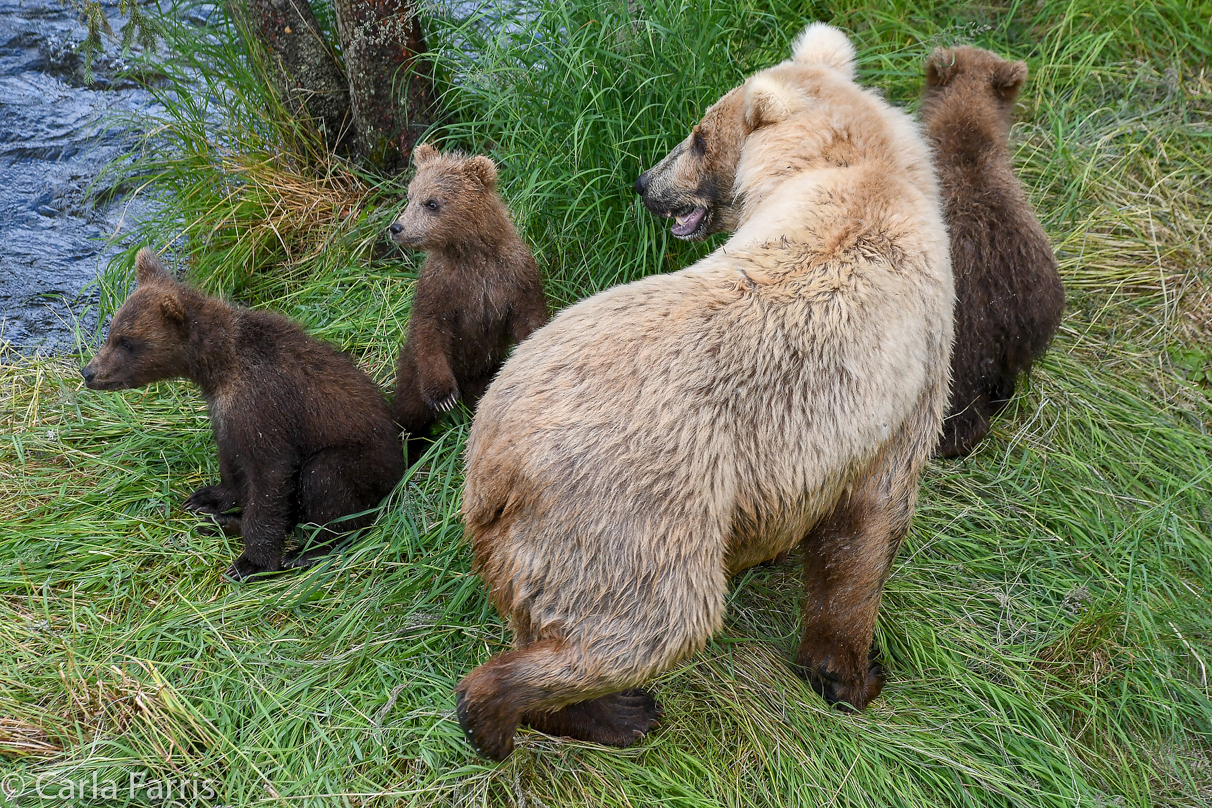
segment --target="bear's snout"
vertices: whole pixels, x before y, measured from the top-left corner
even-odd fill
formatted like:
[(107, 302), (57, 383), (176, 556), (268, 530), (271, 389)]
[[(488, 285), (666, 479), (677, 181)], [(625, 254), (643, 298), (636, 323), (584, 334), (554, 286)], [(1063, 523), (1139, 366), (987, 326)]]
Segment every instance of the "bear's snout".
[(388, 229), (391, 236), (397, 236), (403, 231), (403, 226), (397, 222), (393, 222)]
[(648, 184), (647, 172), (644, 172), (638, 177), (633, 186), (636, 193), (642, 195), (644, 194), (647, 188)]
[(86, 386), (91, 388), (93, 384), (96, 375), (94, 370), (90, 367), (91, 363), (84, 365), (81, 369), (81, 374), (85, 382)]

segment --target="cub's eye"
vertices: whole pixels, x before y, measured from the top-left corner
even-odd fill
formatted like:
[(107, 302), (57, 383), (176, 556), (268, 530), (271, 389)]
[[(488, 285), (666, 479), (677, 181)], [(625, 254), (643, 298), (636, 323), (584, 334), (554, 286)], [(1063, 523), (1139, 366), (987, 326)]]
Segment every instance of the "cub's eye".
[(436, 212), (439, 208), (439, 204), (436, 200), (431, 198), (424, 203), (426, 208), (431, 211)]
[(133, 353), (133, 345), (127, 338), (123, 337), (118, 340), (117, 344), (120, 349), (129, 353)]
[(701, 131), (695, 130), (692, 137), (692, 152), (700, 157), (706, 153), (706, 144)]

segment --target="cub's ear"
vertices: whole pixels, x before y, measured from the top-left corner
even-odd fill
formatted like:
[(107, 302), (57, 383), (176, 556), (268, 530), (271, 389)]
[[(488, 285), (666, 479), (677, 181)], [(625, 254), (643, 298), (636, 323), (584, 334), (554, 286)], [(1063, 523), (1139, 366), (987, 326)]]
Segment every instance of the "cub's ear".
[(479, 155), (469, 159), (466, 164), (467, 169), (471, 175), (479, 181), (486, 189), (491, 190), (495, 188), (498, 175), (497, 167), (494, 161), (485, 156)]
[(189, 322), (184, 302), (179, 295), (176, 290), (166, 290), (159, 302), (159, 309), (164, 322), (183, 331)]
[(137, 280), (140, 285), (145, 285), (171, 279), (171, 276), (156, 253), (149, 248), (141, 248), (136, 257), (136, 272)]
[(761, 127), (778, 123), (789, 117), (796, 105), (795, 92), (782, 84), (768, 77), (759, 75), (746, 83), (743, 105), (743, 118), (750, 130), (755, 130)]
[(438, 150), (428, 144), (420, 144), (412, 151), (412, 159), (415, 166), (419, 167), (435, 159), (439, 156)]
[(1002, 62), (998, 64), (993, 73), (991, 80), (992, 85), (996, 93), (1002, 98), (1008, 102), (1014, 101), (1026, 80), (1028, 76), (1028, 69), (1024, 61), (1016, 62)]
[(936, 48), (927, 59), (925, 66), (926, 79), (928, 87), (939, 87), (944, 86), (950, 82), (958, 72), (954, 50), (943, 48)]

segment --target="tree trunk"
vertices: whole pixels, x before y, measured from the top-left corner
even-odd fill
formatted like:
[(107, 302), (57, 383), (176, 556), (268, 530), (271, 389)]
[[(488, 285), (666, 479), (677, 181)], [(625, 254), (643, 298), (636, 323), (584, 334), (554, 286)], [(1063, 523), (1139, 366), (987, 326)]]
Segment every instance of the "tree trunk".
[(411, 0), (332, 0), (347, 74), (358, 151), (368, 164), (385, 171), (395, 171), (404, 167), (417, 140), (432, 120), (433, 106), (431, 80), (423, 71), (422, 57), (426, 50), (422, 29)]
[(264, 46), (271, 66), (273, 80), (286, 103), (293, 113), (311, 118), (323, 134), (330, 148), (334, 149), (353, 131), (349, 88), (337, 57), (325, 39), (307, 0), (227, 0), (228, 9), (241, 28), (247, 44), (251, 45), (250, 32)]

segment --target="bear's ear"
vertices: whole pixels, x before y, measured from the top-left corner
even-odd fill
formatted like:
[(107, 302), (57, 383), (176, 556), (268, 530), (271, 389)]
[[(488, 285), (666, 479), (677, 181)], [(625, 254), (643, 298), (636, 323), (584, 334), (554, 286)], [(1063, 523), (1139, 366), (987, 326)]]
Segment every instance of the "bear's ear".
[(996, 93), (1004, 100), (1012, 103), (1016, 98), (1028, 75), (1028, 69), (1024, 61), (1016, 62), (1000, 62), (993, 71), (991, 82)]
[(419, 167), (435, 159), (439, 156), (439, 152), (435, 148), (428, 144), (421, 144), (414, 149), (412, 155), (413, 164)]
[(188, 322), (187, 314), (184, 302), (176, 291), (171, 289), (165, 291), (159, 302), (160, 313), (164, 321), (168, 324), (175, 327), (183, 332)]
[(956, 59), (954, 51), (944, 48), (936, 48), (927, 59), (925, 66), (926, 79), (928, 87), (939, 87), (947, 85), (957, 73)]
[(495, 188), (498, 174), (496, 163), (486, 156), (479, 155), (469, 159), (466, 164), (468, 172), (483, 185), (486, 189), (491, 190)]
[(172, 278), (156, 253), (149, 248), (141, 248), (136, 257), (136, 275), (139, 285), (146, 285)]
[(745, 93), (743, 103), (743, 119), (751, 131), (761, 127), (781, 122), (790, 116), (795, 105), (794, 93), (784, 85), (768, 77), (760, 75), (750, 80), (745, 86)]
[(792, 45), (792, 59), (796, 62), (808, 64), (822, 64), (843, 73), (849, 79), (854, 79), (856, 52), (848, 37), (839, 29), (821, 22), (813, 22), (801, 32)]

